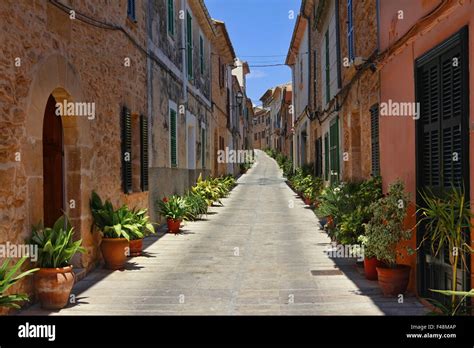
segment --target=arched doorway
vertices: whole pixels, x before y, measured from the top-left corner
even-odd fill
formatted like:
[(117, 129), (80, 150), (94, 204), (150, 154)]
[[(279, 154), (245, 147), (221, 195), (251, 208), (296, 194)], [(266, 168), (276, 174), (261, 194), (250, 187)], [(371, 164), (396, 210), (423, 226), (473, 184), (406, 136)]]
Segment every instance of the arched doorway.
[(46, 105), (43, 123), (43, 194), (44, 222), (45, 226), (53, 226), (54, 222), (63, 214), (64, 208), (64, 164), (63, 157), (64, 153), (63, 140), (63, 129), (61, 120), (61, 116), (56, 116), (56, 99), (50, 94)]

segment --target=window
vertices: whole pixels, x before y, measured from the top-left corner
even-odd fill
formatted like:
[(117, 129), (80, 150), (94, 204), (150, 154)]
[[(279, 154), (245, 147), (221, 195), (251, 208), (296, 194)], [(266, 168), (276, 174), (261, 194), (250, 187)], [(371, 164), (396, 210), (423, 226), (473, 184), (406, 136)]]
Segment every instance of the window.
[(303, 87), (303, 60), (301, 57), (300, 62), (300, 89), (304, 88)]
[(330, 100), (330, 68), (329, 37), (329, 29), (328, 29), (325, 34), (325, 78), (326, 98), (326, 102), (327, 104)]
[(140, 164), (141, 172), (141, 179), (140, 177), (141, 189), (143, 191), (148, 191), (148, 132), (148, 120), (146, 116), (142, 115), (140, 117), (140, 158), (141, 166)]
[(175, 26), (174, 28), (175, 23), (174, 6), (174, 0), (166, 0), (168, 1), (167, 12), (167, 24), (168, 34), (172, 36), (174, 36), (175, 32)]
[(187, 67), (188, 79), (191, 80), (193, 79), (193, 53), (192, 32), (192, 18), (189, 12), (187, 10), (186, 31), (186, 47), (187, 63)]
[(177, 116), (176, 105), (171, 105), (171, 103), (170, 102), (169, 113), (169, 123), (170, 145), (170, 164), (172, 168), (176, 168), (178, 165), (177, 141)]
[(354, 37), (353, 19), (353, 15), (352, 0), (347, 0), (347, 15), (348, 17), (347, 24), (348, 50), (348, 57), (350, 61), (353, 61), (355, 56)]
[(322, 137), (318, 137), (316, 141), (316, 148), (315, 155), (316, 153), (315, 170), (315, 175), (318, 177), (322, 177)]
[(329, 179), (329, 135), (327, 132), (324, 137), (324, 152), (325, 175), (325, 180), (328, 181)]
[(204, 169), (206, 166), (206, 130), (205, 128), (201, 128), (201, 158), (202, 168)]
[(314, 90), (313, 94), (316, 101), (317, 89), (317, 83), (318, 79), (317, 72), (317, 65), (318, 61), (317, 56), (317, 50), (314, 50)]
[(127, 14), (128, 18), (132, 20), (132, 21), (136, 21), (135, 8), (135, 0), (128, 0), (127, 3)]
[(339, 146), (339, 121), (337, 116), (332, 122), (330, 126), (329, 137), (330, 137), (329, 141), (330, 147), (330, 168), (331, 172), (330, 175), (331, 183), (338, 182), (339, 180), (340, 167)]
[(121, 126), (121, 147), (122, 155), (121, 153), (122, 167), (122, 175), (123, 189), (125, 193), (132, 193), (132, 122), (130, 110), (128, 108), (124, 107), (122, 111)]
[(376, 105), (372, 106), (370, 110), (371, 118), (371, 148), (372, 170), (372, 176), (376, 176), (380, 175), (380, 163), (379, 140), (379, 107), (377, 103)]
[(200, 71), (201, 75), (204, 75), (204, 41), (202, 36), (200, 34), (199, 41), (199, 49), (200, 67)]

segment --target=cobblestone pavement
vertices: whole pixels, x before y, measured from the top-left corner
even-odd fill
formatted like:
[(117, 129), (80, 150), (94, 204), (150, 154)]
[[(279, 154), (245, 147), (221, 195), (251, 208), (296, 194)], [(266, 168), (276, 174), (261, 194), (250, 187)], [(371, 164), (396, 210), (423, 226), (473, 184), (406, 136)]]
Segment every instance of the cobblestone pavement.
[(402, 304), (398, 303), (398, 298), (383, 298), (376, 282), (366, 280), (352, 259), (330, 259), (326, 253), (330, 240), (319, 228), (318, 219), (287, 186), (275, 161), (259, 150), (257, 164), (238, 180), (239, 184), (223, 202), (224, 207), (214, 207), (204, 221), (187, 223), (179, 235), (161, 234), (145, 239), (145, 255), (130, 259), (126, 270), (113, 272), (98, 268), (76, 284), (73, 290), (77, 303), (57, 312), (43, 311), (36, 304), (19, 314), (32, 315), (265, 315), (415, 315), (425, 313), (424, 307), (413, 297), (406, 296)]

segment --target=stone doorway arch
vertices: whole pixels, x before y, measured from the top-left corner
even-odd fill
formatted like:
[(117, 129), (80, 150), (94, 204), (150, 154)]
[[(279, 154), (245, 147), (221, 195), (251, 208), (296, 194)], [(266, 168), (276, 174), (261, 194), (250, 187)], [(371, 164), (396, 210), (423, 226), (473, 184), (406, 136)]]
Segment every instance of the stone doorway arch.
[[(40, 61), (33, 69), (33, 80), (30, 88), (26, 111), (26, 138), (22, 145), (21, 153), (26, 156), (25, 167), (25, 172), (27, 183), (27, 192), (28, 202), (26, 222), (29, 228), (44, 219), (43, 187), (44, 183), (43, 172), (43, 129), (45, 112), (48, 100), (52, 96), (57, 103), (61, 103), (65, 100), (70, 101), (83, 101), (83, 95), (79, 76), (73, 67), (66, 58), (58, 54), (53, 54)], [(61, 120), (63, 136), (64, 209), (75, 229), (75, 238), (83, 238), (88, 254), (96, 252), (90, 231), (91, 221), (88, 209), (84, 209), (89, 199), (88, 190), (84, 189), (84, 185), (90, 182), (90, 120), (84, 117), (74, 116), (61, 116)], [(91, 260), (91, 255), (74, 261), (75, 266), (86, 267), (82, 261)]]

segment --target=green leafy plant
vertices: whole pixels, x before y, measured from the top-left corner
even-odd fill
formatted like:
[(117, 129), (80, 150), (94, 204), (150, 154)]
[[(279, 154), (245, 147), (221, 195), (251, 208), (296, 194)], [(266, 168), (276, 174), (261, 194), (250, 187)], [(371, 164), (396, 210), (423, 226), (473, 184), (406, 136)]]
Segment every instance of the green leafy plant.
[(202, 215), (207, 214), (208, 209), (208, 205), (206, 199), (202, 196), (198, 194), (192, 192), (188, 192), (184, 197), (187, 206), (187, 210), (184, 219), (190, 221), (194, 221), (200, 219)]
[[(411, 230), (405, 230), (403, 224), (407, 213), (408, 197), (404, 190), (404, 185), (401, 181), (397, 181), (390, 186), (388, 194), (369, 205), (373, 215), (369, 222), (365, 226), (365, 238), (363, 239), (367, 250), (363, 250), (386, 264), (390, 267), (395, 267), (398, 253), (396, 248), (400, 242), (411, 238)], [(408, 247), (406, 251), (410, 252)]]
[(91, 210), (95, 226), (97, 227), (104, 238), (125, 238), (130, 241), (131, 235), (137, 236), (142, 233), (135, 221), (136, 218), (134, 214), (128, 207), (124, 205), (114, 211), (113, 204), (108, 200), (103, 203), (99, 195), (93, 191), (90, 203)]
[(72, 258), (77, 252), (84, 253), (85, 249), (81, 247), (82, 239), (73, 242), (73, 235), (74, 229), (70, 224), (66, 216), (63, 215), (56, 221), (52, 228), (48, 227), (45, 228), (40, 225), (34, 226), (30, 243), (33, 245), (37, 245), (39, 253), (38, 258), (37, 265), (42, 268), (59, 268), (69, 266)]
[(18, 303), (30, 300), (26, 294), (12, 294), (8, 295), (4, 293), (12, 286), (19, 281), (25, 277), (30, 275), (35, 272), (39, 270), (39, 268), (30, 269), (15, 276), (18, 271), (26, 260), (28, 258), (25, 256), (17, 261), (14, 265), (10, 266), (11, 259), (6, 259), (0, 266), (0, 307), (8, 307), (17, 309), (20, 308)]
[(421, 244), (428, 242), (435, 258), (444, 250), (447, 250), (452, 271), (452, 278), (451, 289), (446, 291), (442, 290), (432, 290), (435, 292), (446, 294), (451, 292), (451, 312), (454, 313), (458, 312), (459, 304), (455, 293), (457, 289), (457, 275), (458, 267), (461, 261), (464, 268), (468, 268), (466, 259), (466, 255), (474, 251), (467, 242), (469, 233), (472, 227), (471, 220), (474, 216), (471, 211), (469, 203), (465, 198), (463, 190), (458, 189), (453, 186), (451, 190), (447, 192), (441, 197), (435, 195), (432, 191), (428, 189), (420, 193), (424, 203), (419, 207), (418, 211), (420, 218), (418, 225), (423, 224), (425, 230), (425, 234)]
[(170, 219), (179, 220), (183, 219), (186, 214), (188, 210), (188, 207), (184, 198), (176, 195), (171, 196), (163, 198), (164, 199), (158, 201), (158, 210), (159, 214), (165, 217)]
[[(443, 303), (434, 299), (425, 299), (430, 303), (437, 309), (430, 314), (436, 315), (439, 314), (448, 316), (463, 315), (469, 315), (471, 306), (466, 306), (466, 301), (468, 297), (474, 297), (474, 288), (469, 291), (463, 291), (441, 290), (429, 290), (449, 297), (455, 296), (456, 297), (460, 297), (461, 300), (455, 301), (456, 305), (446, 305)], [(452, 298), (451, 300), (451, 304), (453, 304)]]
[(131, 213), (133, 217), (133, 223), (136, 227), (136, 229), (128, 229), (129, 235), (131, 240), (141, 239), (150, 234), (154, 234), (155, 230), (152, 223), (150, 223), (149, 218), (147, 214), (147, 209), (131, 209)]

